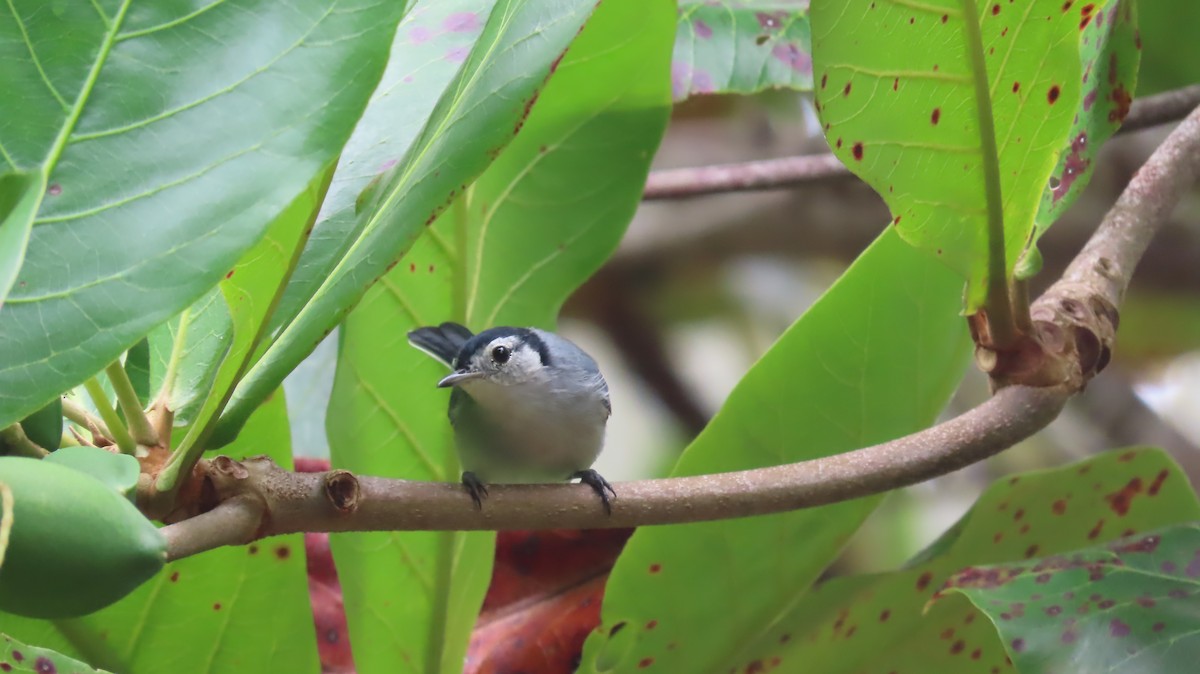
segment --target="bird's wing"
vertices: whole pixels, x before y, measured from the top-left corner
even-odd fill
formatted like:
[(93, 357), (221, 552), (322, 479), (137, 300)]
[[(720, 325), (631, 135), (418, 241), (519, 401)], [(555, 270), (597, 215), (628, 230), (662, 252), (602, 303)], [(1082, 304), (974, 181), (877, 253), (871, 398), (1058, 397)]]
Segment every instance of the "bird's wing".
[(430, 326), (418, 328), (409, 332), (407, 336), (410, 344), (433, 357), (448, 367), (454, 367), (454, 360), (459, 353), (462, 347), (473, 335), (469, 329), (457, 323), (447, 322), (437, 326)]

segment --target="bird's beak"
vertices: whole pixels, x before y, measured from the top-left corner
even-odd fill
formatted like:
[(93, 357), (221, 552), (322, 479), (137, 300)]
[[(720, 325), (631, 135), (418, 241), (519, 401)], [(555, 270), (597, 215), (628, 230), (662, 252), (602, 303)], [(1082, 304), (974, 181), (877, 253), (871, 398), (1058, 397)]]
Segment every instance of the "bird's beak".
[(466, 381), (480, 378), (484, 376), (484, 373), (480, 371), (473, 371), (462, 369), (447, 376), (438, 382), (437, 387), (444, 388), (454, 386)]

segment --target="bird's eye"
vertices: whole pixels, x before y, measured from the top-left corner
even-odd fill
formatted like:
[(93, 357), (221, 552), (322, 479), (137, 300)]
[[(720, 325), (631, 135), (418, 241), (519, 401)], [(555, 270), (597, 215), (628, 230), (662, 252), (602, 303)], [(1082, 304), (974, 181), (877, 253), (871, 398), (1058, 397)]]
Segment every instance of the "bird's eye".
[(510, 349), (505, 346), (501, 345), (493, 348), (492, 353), (492, 359), (498, 364), (503, 364), (508, 361), (511, 355)]

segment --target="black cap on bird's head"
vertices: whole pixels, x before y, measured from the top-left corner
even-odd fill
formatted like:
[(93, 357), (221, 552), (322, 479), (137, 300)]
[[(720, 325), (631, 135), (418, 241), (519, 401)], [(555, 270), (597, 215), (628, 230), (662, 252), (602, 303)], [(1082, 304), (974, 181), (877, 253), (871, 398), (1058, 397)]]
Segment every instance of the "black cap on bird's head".
[(550, 364), (549, 349), (544, 341), (535, 331), (525, 328), (495, 327), (473, 336), (464, 343), (451, 364), (455, 371), (438, 382), (437, 387), (449, 387), (480, 379), (494, 379), (504, 382), (513, 382), (523, 380), (533, 371)]

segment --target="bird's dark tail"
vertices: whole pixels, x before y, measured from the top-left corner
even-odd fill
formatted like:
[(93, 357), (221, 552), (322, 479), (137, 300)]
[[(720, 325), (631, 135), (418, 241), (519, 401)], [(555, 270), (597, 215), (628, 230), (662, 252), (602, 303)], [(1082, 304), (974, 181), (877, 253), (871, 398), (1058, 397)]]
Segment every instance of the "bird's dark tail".
[(453, 367), (453, 362), (463, 346), (473, 335), (471, 331), (462, 325), (451, 322), (445, 322), (438, 326), (423, 327), (410, 331), (407, 335), (409, 343), (432, 356), (449, 367)]

